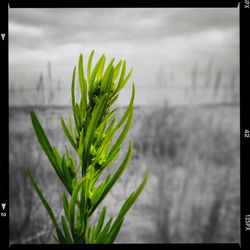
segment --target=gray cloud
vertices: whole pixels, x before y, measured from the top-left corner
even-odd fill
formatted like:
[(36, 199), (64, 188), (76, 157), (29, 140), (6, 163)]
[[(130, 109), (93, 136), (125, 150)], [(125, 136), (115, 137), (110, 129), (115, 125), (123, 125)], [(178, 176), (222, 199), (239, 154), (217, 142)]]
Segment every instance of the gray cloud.
[[(34, 9), (14, 9), (10, 11), (10, 25), (15, 24), (26, 27), (31, 27), (42, 30), (44, 38), (55, 43), (60, 44), (82, 40), (86, 42), (90, 42), (94, 40), (102, 42), (117, 40), (126, 40), (130, 41), (134, 39), (155, 40), (165, 37), (176, 36), (186, 34), (190, 35), (196, 32), (203, 32), (210, 29), (222, 29), (224, 30), (238, 27), (238, 15), (235, 15), (236, 9), (152, 9)], [(38, 42), (36, 46), (41, 46)]]
[[(238, 9), (128, 9), (97, 9), (10, 9), (9, 16), (10, 48), (10, 77), (14, 82), (21, 78), (18, 74), (25, 76), (23, 82), (30, 84), (45, 65), (47, 60), (51, 60), (56, 65), (54, 70), (64, 78), (69, 80), (71, 69), (67, 65), (74, 63), (80, 51), (85, 51), (89, 53), (92, 48), (96, 48), (97, 54), (103, 52), (123, 58), (127, 58), (131, 65), (137, 68), (136, 79), (140, 82), (147, 82), (144, 84), (153, 84), (155, 73), (161, 64), (182, 70), (182, 72), (190, 70), (191, 61), (199, 60), (205, 64), (212, 58), (216, 58), (217, 64), (229, 71), (233, 68), (237, 72), (238, 58), (238, 48), (239, 44), (238, 33), (239, 22)], [(28, 67), (31, 72), (28, 74), (22, 74)]]

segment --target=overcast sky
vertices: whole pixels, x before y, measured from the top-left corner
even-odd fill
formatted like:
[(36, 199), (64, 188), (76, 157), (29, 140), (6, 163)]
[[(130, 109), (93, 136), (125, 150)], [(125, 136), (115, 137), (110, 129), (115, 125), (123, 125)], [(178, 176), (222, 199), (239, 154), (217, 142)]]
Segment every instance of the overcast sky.
[(212, 61), (214, 69), (220, 69), (226, 74), (238, 74), (239, 66), (239, 8), (229, 9), (180, 9), (176, 8), (156, 9), (129, 8), (125, 9), (15, 9), (9, 8), (9, 49), (10, 83), (16, 86), (34, 87), (42, 71), (45, 77), (47, 73), (47, 62), (51, 60), (53, 77), (57, 82), (59, 78), (64, 87), (69, 86), (73, 67), (77, 62), (79, 54), (83, 53), (84, 58), (88, 57), (92, 49), (95, 49), (95, 60), (104, 52), (108, 58), (126, 59), (129, 67), (133, 67), (133, 79), (138, 86), (155, 86), (158, 72), (163, 70), (168, 74), (172, 73), (185, 79), (195, 65), (202, 71), (207, 67), (208, 63)]

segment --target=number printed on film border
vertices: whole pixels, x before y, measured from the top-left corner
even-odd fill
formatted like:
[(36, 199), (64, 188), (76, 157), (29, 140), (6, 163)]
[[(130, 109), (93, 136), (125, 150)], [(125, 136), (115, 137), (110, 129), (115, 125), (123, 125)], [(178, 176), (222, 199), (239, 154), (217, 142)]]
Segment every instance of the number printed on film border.
[(245, 138), (249, 138), (250, 136), (249, 130), (245, 129), (244, 136)]

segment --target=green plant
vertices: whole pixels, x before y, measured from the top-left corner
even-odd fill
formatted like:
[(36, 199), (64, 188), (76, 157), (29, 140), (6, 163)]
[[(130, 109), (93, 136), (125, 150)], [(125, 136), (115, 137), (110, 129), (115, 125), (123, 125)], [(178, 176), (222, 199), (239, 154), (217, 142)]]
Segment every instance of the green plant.
[[(78, 104), (75, 99), (75, 83), (76, 67), (74, 67), (71, 89), (72, 106), (74, 121), (74, 127), (70, 116), (68, 128), (63, 118), (61, 118), (61, 122), (63, 130), (75, 153), (74, 153), (66, 147), (66, 152), (61, 156), (56, 148), (51, 145), (35, 113), (31, 110), (31, 120), (38, 139), (53, 168), (67, 191), (68, 195), (63, 191), (62, 200), (64, 213), (61, 217), (61, 224), (58, 223), (53, 211), (43, 195), (29, 169), (26, 170), (33, 186), (41, 200), (56, 230), (56, 235), (53, 235), (56, 241), (63, 244), (74, 243), (82, 244), (93, 243), (113, 243), (121, 227), (127, 212), (139, 195), (144, 187), (148, 178), (149, 171), (147, 170), (143, 179), (137, 190), (128, 197), (121, 208), (115, 220), (111, 218), (105, 223), (106, 212), (107, 208), (103, 207), (97, 221), (91, 226), (90, 219), (93, 214), (119, 178), (123, 173), (127, 166), (132, 154), (132, 140), (130, 143), (129, 148), (120, 166), (113, 175), (109, 174), (102, 182), (102, 172), (109, 167), (117, 158), (130, 127), (133, 115), (133, 106), (135, 91), (133, 83), (132, 93), (129, 105), (120, 120), (117, 123), (114, 115), (118, 107), (110, 109), (119, 96), (119, 92), (125, 85), (128, 81), (132, 73), (131, 69), (126, 76), (126, 61), (119, 61), (114, 67), (114, 57), (110, 62), (104, 71), (106, 58), (103, 54), (92, 69), (92, 62), (94, 51), (92, 51), (88, 60), (87, 69), (87, 75), (84, 71), (82, 53), (79, 58), (78, 69), (79, 86), (81, 95)], [(113, 138), (120, 130), (116, 140)]]

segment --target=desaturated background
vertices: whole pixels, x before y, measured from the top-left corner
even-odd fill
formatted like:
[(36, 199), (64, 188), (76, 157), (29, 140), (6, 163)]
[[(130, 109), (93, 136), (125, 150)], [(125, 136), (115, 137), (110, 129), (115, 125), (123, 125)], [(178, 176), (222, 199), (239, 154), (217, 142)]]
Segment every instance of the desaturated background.
[[(131, 80), (121, 93), (117, 103), (120, 107), (119, 115), (123, 112), (130, 99), (132, 80), (136, 88), (134, 120), (128, 139), (133, 138), (134, 142), (133, 158), (125, 173), (104, 202), (108, 207), (108, 215), (116, 215), (124, 200), (136, 187), (142, 178), (146, 166), (150, 167), (151, 173), (148, 183), (138, 200), (128, 213), (116, 242), (121, 243), (186, 243), (239, 242), (240, 224), (240, 198), (239, 111), (239, 9), (185, 9), (177, 8), (93, 9), (15, 9), (9, 8), (9, 114), (10, 234), (11, 243), (53, 243), (52, 239), (53, 227), (38, 197), (27, 179), (25, 168), (31, 166), (41, 189), (59, 218), (62, 208), (60, 196), (63, 189), (38, 142), (31, 124), (29, 113), (32, 109), (36, 112), (52, 143), (63, 152), (66, 139), (60, 126), (60, 117), (68, 118), (72, 114), (70, 104), (70, 87), (73, 68), (77, 63), (79, 55), (83, 52), (84, 66), (91, 51), (95, 49), (94, 62), (104, 53), (109, 58), (126, 59), (129, 68), (134, 68)], [(128, 143), (127, 139), (123, 152), (127, 149)]]

